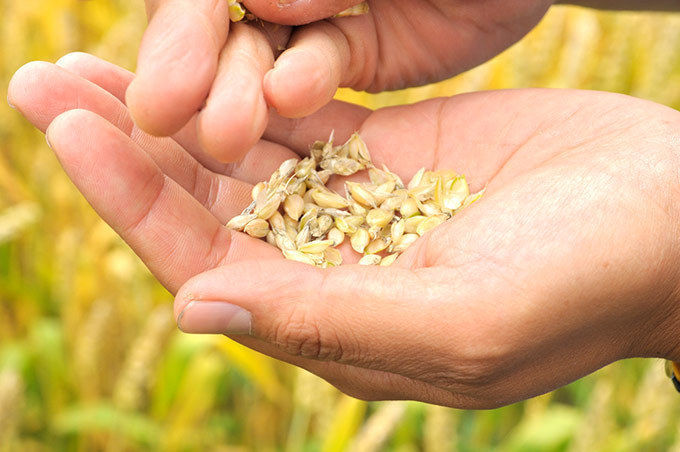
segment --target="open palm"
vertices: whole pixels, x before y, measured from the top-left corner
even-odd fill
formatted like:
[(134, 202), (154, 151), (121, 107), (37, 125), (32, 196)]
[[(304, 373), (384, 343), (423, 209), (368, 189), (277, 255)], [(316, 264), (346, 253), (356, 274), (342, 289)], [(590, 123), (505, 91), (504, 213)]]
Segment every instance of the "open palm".
[[(581, 91), (527, 90), (477, 93), (373, 112), (335, 102), (308, 119), (294, 121), (278, 118), (270, 124), (269, 142), (262, 141), (239, 163), (226, 165), (205, 159), (197, 150), (194, 137), (185, 132), (177, 141), (149, 137), (135, 128), (121, 99), (133, 75), (99, 60), (84, 55), (68, 59), (68, 70), (38, 62), (20, 69), (10, 85), (10, 100), (41, 130), (49, 126), (48, 137), (66, 171), (99, 214), (128, 242), (151, 270), (176, 297), (176, 315), (188, 306), (231, 303), (251, 314), (251, 335), (231, 336), (251, 348), (311, 370), (352, 395), (368, 399), (413, 399), (457, 407), (495, 407), (553, 389), (611, 362), (629, 356), (675, 356), (677, 341), (668, 340), (677, 324), (678, 252), (678, 112), (657, 105), (618, 95)], [(268, 177), (281, 161), (304, 152), (313, 140), (325, 138), (332, 126), (340, 140), (357, 128), (369, 146), (374, 160), (408, 179), (420, 167), (451, 169), (467, 174), (473, 190), (488, 186), (484, 198), (419, 240), (390, 267), (344, 266), (326, 270), (284, 260), (275, 248), (221, 226), (247, 204), (252, 184)], [(194, 317), (189, 329), (202, 329)]]

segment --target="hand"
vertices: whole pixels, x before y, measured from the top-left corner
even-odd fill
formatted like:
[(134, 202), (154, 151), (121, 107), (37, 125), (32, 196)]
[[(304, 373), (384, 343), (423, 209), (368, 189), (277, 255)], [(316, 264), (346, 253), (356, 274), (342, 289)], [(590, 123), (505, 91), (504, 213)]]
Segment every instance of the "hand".
[[(223, 161), (235, 161), (242, 157), (262, 135), (267, 123), (268, 105), (282, 116), (294, 118), (309, 115), (328, 103), (339, 85), (374, 92), (419, 85), (448, 78), (491, 58), (524, 36), (540, 19), (550, 6), (552, 0), (369, 0), (370, 12), (362, 16), (320, 20), (346, 8), (359, 0), (307, 1), (286, 2), (285, 6), (268, 0), (248, 0), (245, 5), (258, 16), (275, 23), (296, 25), (316, 21), (308, 25), (294, 28), (241, 23), (229, 25), (226, 1), (146, 0), (151, 20), (140, 49), (138, 75), (128, 91), (127, 103), (137, 124), (154, 135), (171, 135), (195, 116), (198, 138), (206, 152)], [(288, 47), (273, 63), (279, 48)]]
[(257, 23), (251, 24), (239, 23), (230, 25), (227, 0), (146, 0), (150, 22), (140, 47), (136, 79), (127, 89), (125, 99), (135, 121), (143, 130), (157, 136), (173, 135), (188, 124), (197, 142), (206, 153), (224, 161), (233, 162), (243, 157), (261, 137), (267, 123), (268, 108), (263, 95), (262, 80), (266, 72), (272, 67), (277, 49), (285, 46), (290, 34), (290, 27)]
[[(273, 121), (268, 135), (280, 144), (262, 142), (240, 166), (230, 168), (231, 177), (208, 171), (170, 139), (153, 139), (134, 130), (122, 104), (102, 89), (64, 70), (41, 63), (23, 68), (12, 81), (9, 100), (40, 128), (54, 118), (47, 135), (67, 173), (103, 218), (115, 228), (170, 290), (177, 293), (175, 311), (188, 332), (243, 333), (232, 337), (243, 344), (316, 373), (349, 394), (366, 399), (412, 399), (456, 407), (479, 408), (496, 407), (551, 390), (619, 359), (637, 355), (678, 359), (678, 233), (678, 112), (655, 104), (615, 94), (560, 90), (521, 90), (477, 93), (369, 113), (338, 103), (301, 122)], [(485, 197), (419, 240), (390, 267), (345, 266), (324, 270), (285, 260), (266, 244), (219, 226), (248, 202), (248, 184), (265, 178), (282, 160), (302, 151), (316, 137), (313, 125), (333, 117), (341, 139), (358, 126), (377, 164), (384, 163), (407, 180), (421, 166), (455, 169), (468, 175), (473, 191), (487, 185)], [(108, 92), (121, 94), (131, 76), (94, 59), (68, 68), (95, 81), (93, 73), (106, 74)], [(60, 112), (77, 106), (95, 111)]]
[[(16, 72), (8, 89), (8, 101), (43, 133), (49, 127), (48, 142), (55, 150), (65, 170), (95, 209), (112, 227), (122, 235), (165, 287), (173, 293), (191, 276), (218, 265), (247, 258), (279, 257), (280, 253), (265, 243), (228, 230), (222, 226), (249, 203), (253, 184), (269, 177), (281, 162), (297, 155), (289, 149), (271, 142), (261, 141), (239, 163), (223, 164), (203, 154), (192, 126), (185, 128), (174, 139), (152, 137), (137, 128), (123, 102), (126, 90), (134, 74), (88, 54), (74, 53), (61, 58), (56, 65), (43, 62), (29, 63)], [(348, 110), (355, 118), (335, 128), (341, 135), (348, 136), (360, 126), (368, 111), (362, 108), (334, 102), (325, 109), (329, 115), (343, 116)], [(302, 129), (292, 139), (305, 143), (316, 138)], [(327, 137), (332, 128), (314, 127), (314, 131)]]

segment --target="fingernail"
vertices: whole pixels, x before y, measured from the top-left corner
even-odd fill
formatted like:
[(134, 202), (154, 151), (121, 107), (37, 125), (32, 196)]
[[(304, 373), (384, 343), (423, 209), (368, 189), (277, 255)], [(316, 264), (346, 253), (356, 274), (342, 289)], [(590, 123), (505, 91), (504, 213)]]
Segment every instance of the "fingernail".
[(178, 316), (177, 323), (180, 330), (186, 333), (199, 334), (224, 334), (247, 335), (251, 333), (251, 313), (235, 305), (224, 302), (216, 301), (192, 301), (186, 306)]
[(46, 131), (45, 136), (46, 141), (49, 148), (52, 149), (52, 146), (49, 140), (49, 135), (48, 131)]
[(16, 108), (11, 102), (9, 98), (9, 95), (7, 98), (7, 102), (10, 108), (14, 109), (15, 111), (16, 109)]

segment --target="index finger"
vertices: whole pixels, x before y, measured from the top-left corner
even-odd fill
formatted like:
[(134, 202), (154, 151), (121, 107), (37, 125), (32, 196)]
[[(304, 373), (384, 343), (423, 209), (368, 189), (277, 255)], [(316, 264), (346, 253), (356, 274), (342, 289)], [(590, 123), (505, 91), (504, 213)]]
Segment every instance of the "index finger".
[[(47, 131), (48, 140), (67, 174), (97, 212), (130, 246), (165, 287), (173, 293), (192, 276), (222, 264), (252, 258), (280, 258), (280, 253), (267, 243), (228, 229), (195, 198), (177, 183), (162, 172), (151, 156), (119, 129), (97, 114), (84, 110), (71, 110), (60, 115), (53, 120)], [(229, 194), (238, 198), (243, 196), (243, 192)]]
[(138, 61), (137, 76), (127, 89), (126, 102), (136, 123), (145, 131), (153, 135), (168, 136), (179, 131), (201, 107), (210, 89), (218, 67), (218, 56), (226, 40), (229, 28), (228, 2), (207, 0), (149, 0), (146, 8), (152, 18), (141, 43)]

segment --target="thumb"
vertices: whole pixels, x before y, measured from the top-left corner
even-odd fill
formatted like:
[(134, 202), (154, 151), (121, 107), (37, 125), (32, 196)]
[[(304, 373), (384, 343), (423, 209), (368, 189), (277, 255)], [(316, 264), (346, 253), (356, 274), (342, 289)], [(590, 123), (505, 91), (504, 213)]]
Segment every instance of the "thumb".
[(423, 348), (432, 314), (429, 309), (422, 309), (424, 289), (431, 296), (433, 289), (425, 289), (422, 280), (411, 270), (394, 267), (370, 267), (355, 265), (347, 265), (329, 269), (322, 269), (291, 261), (276, 259), (241, 262), (217, 268), (196, 276), (187, 282), (175, 296), (175, 313), (180, 329), (188, 333), (245, 334), (275, 345), (291, 355), (370, 367), (383, 360), (389, 368), (390, 354), (395, 351), (395, 344), (399, 344), (399, 356), (403, 359), (405, 353), (419, 355)]
[(284, 25), (301, 25), (332, 17), (336, 14), (352, 6), (359, 4), (363, 0), (279, 0), (275, 1), (267, 0), (246, 0), (242, 3), (254, 14), (263, 20)]

